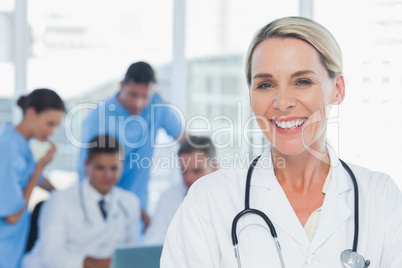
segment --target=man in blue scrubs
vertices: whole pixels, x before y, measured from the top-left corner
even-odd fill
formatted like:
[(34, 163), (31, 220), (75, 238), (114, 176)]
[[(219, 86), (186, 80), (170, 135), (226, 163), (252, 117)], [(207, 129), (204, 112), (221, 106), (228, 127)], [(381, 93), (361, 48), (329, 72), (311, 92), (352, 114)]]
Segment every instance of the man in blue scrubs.
[(84, 121), (82, 127), (82, 143), (79, 162), (79, 171), (80, 181), (85, 175), (85, 168), (84, 164), (90, 140), (94, 137), (101, 134), (109, 134), (115, 136), (120, 143), (124, 147), (125, 155), (123, 172), (118, 186), (130, 191), (138, 196), (143, 210), (143, 219), (146, 227), (149, 222), (145, 212), (147, 202), (148, 186), (150, 166), (157, 131), (162, 128), (165, 129), (167, 134), (178, 140), (183, 136), (184, 129), (175, 108), (165, 103), (160, 96), (152, 90), (152, 86), (156, 81), (154, 71), (148, 63), (142, 62), (135, 62), (127, 70), (124, 80), (120, 84), (120, 89), (118, 93), (104, 102), (100, 102), (96, 109), (91, 110)]

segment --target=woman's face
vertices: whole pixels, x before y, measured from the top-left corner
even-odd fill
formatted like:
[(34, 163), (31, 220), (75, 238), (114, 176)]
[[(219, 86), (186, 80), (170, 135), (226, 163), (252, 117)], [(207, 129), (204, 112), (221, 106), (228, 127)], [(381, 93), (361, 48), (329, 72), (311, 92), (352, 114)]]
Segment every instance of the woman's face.
[(34, 114), (32, 117), (32, 133), (35, 138), (42, 142), (47, 140), (52, 135), (64, 116), (65, 113), (62, 111), (54, 109), (49, 109), (39, 113), (33, 112)]
[(315, 150), (321, 150), (325, 145), (326, 123), (325, 116), (330, 110), (330, 103), (340, 104), (344, 97), (344, 82), (341, 73), (336, 78), (331, 79), (321, 61), (319, 53), (309, 44), (301, 40), (292, 38), (272, 38), (264, 41), (257, 46), (252, 57), (250, 95), (250, 104), (260, 127), (271, 144), (280, 152), (287, 155), (297, 155), (309, 148)]

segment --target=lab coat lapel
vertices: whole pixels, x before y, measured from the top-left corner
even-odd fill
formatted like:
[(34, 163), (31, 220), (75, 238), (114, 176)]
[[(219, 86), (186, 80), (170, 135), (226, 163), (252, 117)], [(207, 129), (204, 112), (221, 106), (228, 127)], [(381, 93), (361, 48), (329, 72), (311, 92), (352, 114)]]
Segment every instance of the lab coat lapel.
[(333, 168), (333, 172), (331, 180), (327, 190), (322, 208), (320, 217), (316, 232), (311, 242), (310, 252), (314, 252), (318, 248), (328, 239), (351, 217), (353, 211), (349, 207), (346, 202), (346, 195), (348, 191), (353, 190), (353, 187), (349, 175), (340, 163), (335, 153), (330, 150), (331, 164)]
[(108, 225), (112, 224), (113, 226), (113, 221), (116, 221), (117, 218), (119, 218), (119, 210), (117, 202), (118, 199), (116, 195), (116, 190), (117, 189), (113, 188), (111, 190), (110, 196), (108, 201), (110, 202), (109, 205), (108, 218), (107, 216), (106, 224)]
[(109, 256), (114, 250), (110, 247), (115, 244), (113, 243), (115, 238), (116, 230), (121, 227), (116, 224), (116, 218), (119, 218), (118, 212), (118, 208), (116, 202), (116, 193), (114, 187), (111, 191), (108, 195), (110, 195), (106, 199), (108, 203), (107, 217), (105, 221), (102, 218), (101, 227), (101, 235), (99, 235), (99, 239), (97, 243), (96, 251), (99, 256)]
[(254, 171), (251, 183), (250, 203), (252, 208), (260, 209), (267, 215), (274, 225), (277, 231), (279, 241), (281, 240), (280, 235), (280, 230), (286, 233), (301, 245), (307, 249), (309, 248), (310, 242), (304, 229), (297, 217), (277, 179), (275, 175), (272, 163), (272, 159), (269, 152), (266, 151), (262, 156)]

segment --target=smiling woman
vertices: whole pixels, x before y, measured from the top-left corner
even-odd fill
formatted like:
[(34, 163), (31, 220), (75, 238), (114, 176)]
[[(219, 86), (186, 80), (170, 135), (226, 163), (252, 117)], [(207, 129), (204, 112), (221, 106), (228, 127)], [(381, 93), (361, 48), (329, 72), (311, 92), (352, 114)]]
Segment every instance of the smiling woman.
[[(282, 19), (268, 25), (260, 30), (251, 42), (246, 58), (246, 74), (248, 85), (250, 89), (250, 102), (260, 127), (267, 136), (268, 140), (275, 143), (274, 148), (280, 152), (284, 146), (293, 151), (287, 154), (297, 154), (309, 147), (308, 152), (312, 150), (319, 153), (325, 158), (326, 117), (329, 113), (332, 104), (339, 104), (343, 101), (345, 94), (345, 85), (342, 73), (342, 55), (341, 50), (332, 34), (322, 26), (309, 20), (294, 17)], [(327, 158), (325, 163), (329, 163)]]
[[(345, 84), (342, 72), (342, 53), (336, 41), (328, 30), (314, 21), (299, 17), (288, 17), (273, 21), (258, 31), (251, 44), (246, 59), (246, 76), (249, 88), (250, 105), (265, 136), (272, 146), (252, 163), (248, 169), (241, 168), (218, 171), (194, 183), (185, 200), (172, 221), (164, 245), (161, 267), (236, 267), (264, 267), (303, 267), (307, 264), (323, 267), (366, 267), (371, 264), (375, 267), (402, 267), (402, 194), (389, 176), (354, 165), (349, 166), (340, 160), (332, 148), (326, 144), (327, 120), (331, 106), (341, 104), (345, 96)], [(265, 161), (273, 165), (262, 165)]]
[(344, 86), (342, 73), (337, 74), (335, 78), (331, 78), (328, 72), (322, 64), (318, 53), (311, 45), (299, 39), (291, 38), (270, 38), (259, 44), (254, 51), (251, 68), (250, 101), (255, 115), (261, 128), (273, 144), (276, 151), (290, 155), (300, 154), (307, 146), (319, 152), (325, 153), (326, 106), (329, 110), (331, 103), (342, 103), (344, 96)]

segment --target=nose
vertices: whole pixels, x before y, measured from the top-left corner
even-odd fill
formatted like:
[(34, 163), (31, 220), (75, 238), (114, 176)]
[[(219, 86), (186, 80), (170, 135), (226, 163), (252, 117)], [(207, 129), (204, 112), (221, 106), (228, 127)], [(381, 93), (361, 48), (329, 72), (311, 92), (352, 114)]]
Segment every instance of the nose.
[(113, 171), (108, 169), (107, 171), (106, 169), (106, 178), (108, 178), (108, 179), (113, 177)]
[(143, 98), (138, 98), (136, 99), (134, 104), (137, 109), (143, 109), (141, 108), (145, 107), (146, 103), (146, 100)]
[(283, 89), (279, 89), (275, 97), (274, 104), (274, 108), (279, 109), (277, 110), (285, 111), (296, 106), (296, 101), (293, 95), (292, 94), (291, 90), (286, 88), (281, 88)]

